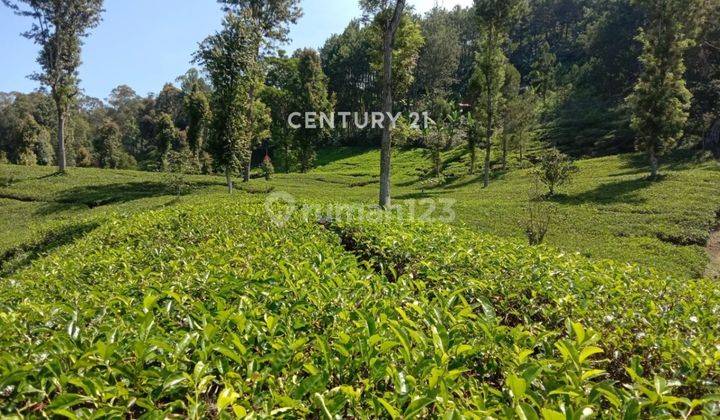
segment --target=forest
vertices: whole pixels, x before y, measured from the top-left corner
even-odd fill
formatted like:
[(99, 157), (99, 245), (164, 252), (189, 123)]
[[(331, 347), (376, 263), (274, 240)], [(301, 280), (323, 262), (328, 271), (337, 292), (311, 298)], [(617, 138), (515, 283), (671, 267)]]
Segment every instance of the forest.
[[(428, 112), (437, 124), (434, 130), (411, 130), (401, 121), (395, 129), (393, 141), (401, 147), (434, 149), (465, 145), (473, 156), (488, 143), (499, 151), (491, 164), (505, 166), (509, 152), (521, 162), (527, 150), (542, 145), (555, 147), (575, 157), (599, 156), (647, 148), (633, 131), (633, 107), (643, 105), (630, 99), (645, 76), (649, 78), (653, 60), (670, 59), (678, 101), (676, 126), (658, 150), (681, 146), (718, 152), (718, 139), (708, 136), (720, 117), (720, 14), (717, 2), (705, 1), (692, 8), (684, 1), (676, 2), (684, 14), (674, 13), (667, 1), (534, 0), (502, 19), (503, 32), (491, 46), (474, 8), (434, 9), (422, 16), (407, 8), (399, 22), (393, 54), (393, 90), (395, 110)], [(331, 36), (319, 50), (305, 49), (289, 53), (281, 49), (285, 34), (268, 34), (260, 41), (264, 45), (257, 58), (256, 122), (251, 138), (244, 139), (240, 167), (259, 165), (267, 154), (280, 171), (308, 171), (318, 149), (340, 145), (378, 147), (382, 137), (378, 129), (292, 130), (286, 122), (292, 111), (379, 111), (382, 101), (382, 15), (368, 16), (352, 21), (342, 33)], [(211, 72), (203, 69), (212, 36), (199, 47), (196, 67), (144, 97), (127, 85), (117, 86), (106, 99), (88, 97), (79, 92), (69, 105), (64, 129), (68, 166), (138, 169), (152, 171), (178, 170), (201, 173), (224, 172), (223, 158), (213, 148), (213, 112), (220, 104)], [(56, 165), (57, 115), (51, 92), (42, 89), (28, 94), (10, 92), (0, 95), (0, 160), (23, 165)], [(497, 82), (487, 102), (485, 90), (488, 60), (497, 60)], [(656, 45), (665, 34), (642, 30), (657, 23), (673, 32), (672, 45)], [(495, 114), (489, 143), (486, 134), (488, 113)], [(489, 59), (484, 54), (490, 48), (496, 48)], [(226, 19), (225, 30), (236, 24)], [(660, 5), (669, 9), (658, 15)], [(665, 94), (647, 91), (646, 96)]]

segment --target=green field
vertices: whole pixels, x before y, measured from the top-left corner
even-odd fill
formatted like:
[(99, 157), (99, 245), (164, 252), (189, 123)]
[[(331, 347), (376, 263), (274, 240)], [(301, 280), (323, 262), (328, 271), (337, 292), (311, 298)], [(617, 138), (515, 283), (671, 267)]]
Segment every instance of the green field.
[(189, 176), (183, 196), (170, 194), (165, 174), (78, 168), (57, 176), (52, 168), (2, 166), (0, 310), (0, 415), (92, 418), (124, 416), (149, 418), (227, 416), (404, 418), (423, 417), (583, 418), (719, 416), (720, 346), (720, 291), (715, 280), (699, 278), (709, 262), (704, 247), (720, 206), (720, 172), (716, 163), (689, 163), (680, 156), (665, 167), (661, 182), (647, 182), (639, 154), (580, 161), (578, 177), (554, 199), (557, 214), (546, 246), (527, 247), (522, 226), (531, 176), (528, 170), (516, 169), (497, 174), (486, 190), (475, 176), (465, 176), (462, 152), (446, 153), (446, 183), (432, 185), (423, 179), (426, 159), (421, 151), (395, 153), (394, 198), (408, 208), (414, 199), (455, 199), (456, 225), (391, 218), (326, 219), (296, 211), (284, 225), (272, 216), (288, 206), (275, 203), (270, 212), (264, 203), (270, 192), (286, 192), (300, 202), (328, 208), (334, 203), (373, 205), (377, 188), (378, 152), (339, 148), (321, 154), (318, 168), (307, 174), (277, 174), (271, 182), (257, 177), (228, 196), (222, 177)]
[[(579, 161), (580, 172), (569, 186), (562, 188), (559, 195), (553, 199), (556, 213), (547, 238), (549, 244), (568, 252), (577, 252), (595, 259), (606, 259), (637, 264), (663, 273), (686, 277), (700, 277), (709, 263), (705, 247), (709, 233), (717, 224), (717, 212), (720, 208), (720, 167), (715, 163), (692, 164), (685, 156), (675, 156), (675, 161), (663, 166), (664, 177), (660, 183), (647, 181), (642, 155), (632, 154)], [(41, 241), (49, 230), (72, 230), (69, 225), (79, 226), (81, 221), (113, 213), (152, 209), (192, 200), (206, 201), (205, 194), (224, 194), (223, 178), (207, 176), (191, 176), (188, 180), (192, 187), (179, 200), (167, 191), (164, 175), (143, 172), (88, 169), (73, 169), (68, 176), (56, 176), (51, 168), (35, 167), (1, 166), (6, 181), (0, 189), (0, 227), (6, 233), (0, 239), (0, 253), (18, 253), (18, 248)], [(483, 189), (480, 176), (465, 176), (464, 155), (456, 150), (445, 155), (447, 182), (436, 186), (425, 182), (419, 168), (427, 168), (429, 164), (422, 151), (396, 152), (394, 162), (393, 194), (396, 203), (431, 198), (455, 199), (456, 224), (464, 225), (475, 231), (496, 236), (524, 239), (523, 221), (526, 216), (527, 194), (531, 186), (530, 170), (512, 170), (497, 173), (489, 188)], [(271, 182), (255, 178), (248, 184), (237, 184), (240, 189), (235, 199), (241, 202), (262, 200), (269, 190), (288, 192), (299, 200), (375, 204), (378, 185), (379, 152), (342, 148), (320, 153), (318, 168), (306, 174), (277, 174)], [(417, 202), (418, 215), (429, 208), (424, 202)]]

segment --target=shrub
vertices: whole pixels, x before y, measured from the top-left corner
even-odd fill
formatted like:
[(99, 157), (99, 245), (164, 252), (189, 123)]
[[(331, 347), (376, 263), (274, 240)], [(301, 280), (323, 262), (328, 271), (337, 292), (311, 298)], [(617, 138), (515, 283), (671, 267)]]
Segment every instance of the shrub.
[(76, 155), (76, 166), (81, 167), (93, 167), (93, 159), (91, 153), (86, 147), (82, 146), (78, 148)]
[(2, 166), (0, 166), (0, 187), (8, 187), (12, 185), (15, 181), (15, 177), (8, 171)]
[(173, 194), (180, 195), (189, 184), (187, 180), (187, 174), (193, 172), (193, 157), (191, 152), (186, 149), (179, 151), (171, 150), (166, 155), (166, 160), (164, 165), (167, 173), (166, 182), (168, 188)]
[(528, 195), (528, 200), (526, 208), (526, 218), (524, 224), (525, 232), (531, 246), (534, 246), (542, 244), (549, 230), (553, 215), (554, 209), (541, 193), (538, 185), (539, 181), (536, 180)]
[(572, 176), (579, 170), (573, 161), (566, 155), (556, 149), (552, 149), (544, 154), (534, 172), (538, 180), (548, 188), (550, 196), (554, 195), (557, 188), (571, 181)]
[(33, 166), (37, 165), (37, 157), (34, 151), (26, 149), (18, 153), (17, 164), (25, 166)]
[(271, 180), (272, 176), (274, 173), (274, 167), (270, 158), (267, 154), (263, 160), (262, 164), (261, 165), (261, 169), (264, 177), (267, 181)]

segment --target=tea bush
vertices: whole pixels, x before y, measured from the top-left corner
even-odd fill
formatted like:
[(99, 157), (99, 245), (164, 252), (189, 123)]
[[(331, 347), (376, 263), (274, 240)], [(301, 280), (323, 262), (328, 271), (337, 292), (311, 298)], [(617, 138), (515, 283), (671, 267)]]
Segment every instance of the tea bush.
[(72, 244), (61, 247), (0, 284), (0, 415), (44, 417), (245, 417), (473, 418), (486, 416), (557, 419), (719, 416), (718, 395), (718, 341), (719, 291), (707, 282), (680, 282), (627, 266), (591, 262), (579, 257), (484, 237), (444, 225), (361, 221), (331, 222), (325, 226), (296, 216), (283, 226), (272, 222), (261, 205), (241, 205), (228, 199), (220, 203), (177, 207), (143, 213), (129, 219), (116, 217)]

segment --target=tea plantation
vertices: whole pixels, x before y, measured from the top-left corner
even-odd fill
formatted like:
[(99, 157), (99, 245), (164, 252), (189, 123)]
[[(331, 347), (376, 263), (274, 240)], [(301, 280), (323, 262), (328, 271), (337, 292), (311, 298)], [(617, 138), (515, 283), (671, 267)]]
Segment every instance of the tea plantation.
[(244, 417), (475, 418), (480, 417), (568, 419), (618, 417), (626, 418), (720, 416), (720, 290), (712, 280), (672, 280), (630, 265), (592, 261), (544, 247), (535, 248), (440, 224), (382, 221), (317, 221), (296, 215), (283, 225), (273, 223), (262, 204), (238, 204), (237, 200), (216, 198), (214, 204), (187, 204), (125, 216), (109, 216), (101, 226), (68, 245), (62, 246), (6, 278), (0, 285), (0, 404), (3, 416), (91, 418)]
[[(705, 248), (709, 232), (717, 226), (720, 207), (720, 166), (714, 162), (698, 163), (681, 153), (667, 158), (662, 168), (663, 178), (660, 182), (648, 182), (643, 154), (621, 155), (578, 161), (580, 171), (569, 185), (562, 187), (550, 203), (556, 211), (545, 242), (569, 253), (577, 253), (595, 259), (609, 259), (637, 264), (680, 277), (700, 277), (706, 272), (708, 258)], [(0, 165), (0, 254), (0, 265), (9, 258), (26, 260), (38, 251), (69, 241), (85, 232), (108, 214), (125, 214), (195, 201), (211, 201), (225, 194), (224, 180), (217, 176), (188, 176), (184, 196), (179, 199), (167, 188), (164, 174), (130, 171), (72, 168), (67, 176), (55, 176), (53, 168)], [(424, 173), (430, 163), (422, 150), (396, 151), (393, 163), (393, 198), (396, 203), (416, 202), (419, 214), (427, 209), (422, 200), (455, 199), (456, 223), (481, 233), (525, 240), (523, 222), (526, 217), (528, 192), (532, 184), (530, 170), (515, 167), (506, 171), (497, 171), (489, 188), (482, 188), (482, 175), (466, 175), (467, 156), (459, 149), (443, 154), (446, 178), (440, 183), (430, 183)], [(317, 168), (305, 174), (276, 174), (270, 182), (257, 178), (246, 184), (238, 183), (238, 202), (263, 201), (268, 191), (288, 192), (299, 200), (372, 204), (377, 201), (379, 162), (379, 151), (349, 148), (339, 148), (319, 152)], [(9, 270), (0, 267), (0, 274)]]
[(580, 174), (551, 201), (557, 212), (544, 247), (526, 247), (522, 225), (530, 176), (527, 168), (498, 173), (490, 187), (482, 190), (477, 176), (463, 176), (464, 158), (453, 150), (445, 155), (447, 179), (431, 184), (416, 170), (427, 163), (421, 150), (395, 153), (394, 197), (399, 204), (435, 198), (455, 200), (456, 226), (384, 218), (332, 219), (297, 213), (285, 224), (278, 224), (264, 204), (269, 191), (290, 192), (300, 203), (374, 203), (377, 188), (377, 152), (340, 148), (320, 154), (318, 168), (306, 174), (278, 174), (270, 181), (254, 179), (229, 197), (219, 176), (188, 176), (182, 196), (169, 192), (164, 174), (75, 168), (66, 176), (53, 175), (53, 168), (0, 165), (0, 417), (135, 418), (201, 417), (426, 418), (683, 418), (720, 416), (720, 291), (715, 280), (701, 278), (708, 261), (704, 246), (720, 208), (720, 171), (715, 163), (691, 163), (680, 157), (663, 167), (664, 179), (654, 183), (645, 180), (638, 154), (579, 161)]

